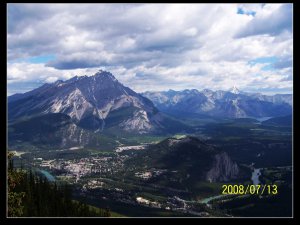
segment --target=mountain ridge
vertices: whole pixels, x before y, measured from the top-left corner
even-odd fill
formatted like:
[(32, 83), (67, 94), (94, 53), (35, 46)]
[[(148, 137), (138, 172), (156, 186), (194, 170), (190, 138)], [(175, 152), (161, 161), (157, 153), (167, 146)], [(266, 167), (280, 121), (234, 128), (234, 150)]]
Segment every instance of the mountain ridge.
[(291, 94), (278, 94), (271, 96), (264, 95), (259, 93), (250, 93), (241, 91), (234, 87), (228, 91), (219, 90), (215, 91), (207, 89), (200, 91), (196, 89), (187, 89), (180, 91), (168, 90), (170, 91), (152, 92), (145, 92), (141, 94), (150, 99), (160, 111), (174, 115), (188, 113), (195, 113), (201, 115), (231, 118), (263, 117), (272, 117), (288, 115), (292, 113), (292, 107), (293, 103)]
[[(137, 152), (137, 155), (132, 159), (127, 162), (130, 165), (144, 170), (161, 169), (169, 171), (168, 176), (177, 179), (182, 179), (186, 181), (191, 180), (194, 182), (198, 182), (199, 180), (211, 182), (217, 182), (228, 181), (234, 179), (238, 179), (242, 173), (240, 166), (225, 152), (218, 148), (196, 137), (188, 135), (180, 138), (167, 138), (156, 144), (149, 146), (146, 151)], [(170, 171), (181, 171), (174, 173)]]

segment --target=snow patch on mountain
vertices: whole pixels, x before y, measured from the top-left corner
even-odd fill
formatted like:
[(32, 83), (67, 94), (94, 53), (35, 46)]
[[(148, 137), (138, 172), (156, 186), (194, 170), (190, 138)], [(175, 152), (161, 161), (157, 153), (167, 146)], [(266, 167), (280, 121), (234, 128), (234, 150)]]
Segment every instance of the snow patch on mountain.
[(239, 94), (240, 92), (240, 90), (235, 86), (234, 86), (228, 91), (234, 94)]

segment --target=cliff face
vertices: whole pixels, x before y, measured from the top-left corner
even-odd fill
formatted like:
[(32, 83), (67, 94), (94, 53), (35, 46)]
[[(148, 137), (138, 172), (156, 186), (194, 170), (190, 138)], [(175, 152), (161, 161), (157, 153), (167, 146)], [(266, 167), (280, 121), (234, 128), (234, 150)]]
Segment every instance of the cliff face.
[(228, 181), (232, 179), (234, 179), (238, 177), (240, 172), (239, 168), (236, 162), (233, 162), (226, 152), (224, 152), (218, 154), (214, 156), (214, 160), (211, 169), (207, 172), (206, 176), (206, 180), (210, 182)]

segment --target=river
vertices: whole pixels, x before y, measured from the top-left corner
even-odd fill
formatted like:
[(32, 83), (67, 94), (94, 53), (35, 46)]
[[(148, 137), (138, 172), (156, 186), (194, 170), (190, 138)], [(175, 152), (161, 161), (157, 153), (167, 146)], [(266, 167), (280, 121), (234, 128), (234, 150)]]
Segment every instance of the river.
[(200, 203), (208, 204), (208, 202), (210, 202), (212, 200), (221, 198), (227, 196), (225, 195), (216, 195), (218, 196), (213, 196), (206, 198), (205, 198), (200, 201)]
[(48, 172), (47, 171), (36, 168), (36, 171), (41, 173), (46, 177), (48, 181), (53, 182), (56, 180), (55, 177)]

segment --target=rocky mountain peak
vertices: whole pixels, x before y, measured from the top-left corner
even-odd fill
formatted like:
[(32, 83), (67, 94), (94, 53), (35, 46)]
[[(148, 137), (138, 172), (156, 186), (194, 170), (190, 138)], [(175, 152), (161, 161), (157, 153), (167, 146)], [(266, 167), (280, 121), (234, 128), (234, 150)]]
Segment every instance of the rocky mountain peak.
[[(85, 129), (98, 130), (103, 131), (109, 124), (116, 126), (121, 130), (147, 133), (156, 129), (159, 125), (160, 116), (157, 114), (158, 110), (154, 107), (153, 103), (149, 100), (120, 83), (110, 72), (100, 70), (92, 76), (77, 76), (65, 81), (57, 81), (51, 84), (46, 84), (41, 87), (18, 96), (12, 96), (9, 100), (9, 116), (10, 120), (14, 120), (24, 116), (41, 115), (52, 113), (61, 113), (70, 117), (73, 122)], [(112, 120), (111, 115), (115, 115)], [(115, 123), (113, 120), (119, 120)]]
[(91, 77), (94, 77), (99, 78), (103, 77), (112, 79), (113, 81), (117, 81), (117, 80), (113, 75), (113, 74), (107, 71), (102, 70), (100, 69), (96, 74)]
[(58, 85), (64, 82), (62, 81), (64, 80), (58, 80), (54, 82), (54, 85)]
[(233, 87), (229, 89), (229, 93), (230, 92), (234, 94), (239, 94), (240, 92), (240, 90), (234, 85)]

